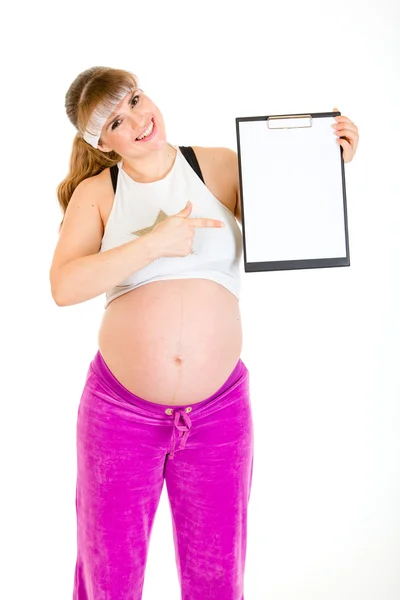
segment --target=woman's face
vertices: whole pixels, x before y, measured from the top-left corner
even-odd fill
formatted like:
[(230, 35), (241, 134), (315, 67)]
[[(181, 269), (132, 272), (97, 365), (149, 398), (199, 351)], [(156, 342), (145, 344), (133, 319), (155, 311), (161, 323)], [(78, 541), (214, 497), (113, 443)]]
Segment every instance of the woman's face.
[[(112, 115), (108, 118), (101, 131), (101, 144), (99, 140), (99, 149), (106, 152), (113, 150), (123, 157), (139, 157), (145, 155), (147, 152), (161, 148), (166, 141), (165, 124), (160, 110), (143, 91), (137, 89), (128, 94), (118, 106)], [(137, 140), (138, 136), (142, 136), (144, 132), (148, 133), (150, 127), (153, 128), (149, 135), (141, 140)]]

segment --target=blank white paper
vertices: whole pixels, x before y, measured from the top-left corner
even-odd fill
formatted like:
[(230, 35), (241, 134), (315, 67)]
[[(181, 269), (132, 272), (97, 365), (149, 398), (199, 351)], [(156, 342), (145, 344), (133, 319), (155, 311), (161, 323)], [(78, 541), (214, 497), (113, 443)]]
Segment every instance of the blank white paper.
[(345, 225), (340, 146), (336, 141), (337, 137), (333, 132), (334, 117), (318, 117), (312, 119), (312, 127), (302, 127), (291, 129), (269, 129), (267, 120), (239, 121), (240, 154), (244, 224), (247, 262), (288, 261), (346, 257)]

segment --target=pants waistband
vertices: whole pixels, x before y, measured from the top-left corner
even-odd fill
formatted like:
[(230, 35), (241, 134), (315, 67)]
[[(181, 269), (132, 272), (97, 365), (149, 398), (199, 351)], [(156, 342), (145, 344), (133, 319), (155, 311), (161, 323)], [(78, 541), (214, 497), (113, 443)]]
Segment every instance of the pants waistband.
[(187, 414), (193, 411), (200, 413), (202, 408), (212, 402), (213, 400), (226, 395), (225, 393), (244, 379), (248, 377), (248, 369), (240, 358), (232, 372), (222, 386), (213, 394), (209, 397), (196, 403), (189, 403), (181, 405), (165, 404), (158, 403), (146, 400), (136, 395), (122, 385), (109, 368), (99, 350), (98, 350), (90, 364), (88, 374), (88, 378), (91, 372), (95, 373), (105, 387), (114, 395), (118, 396), (125, 401), (138, 407), (147, 412), (150, 412), (156, 415), (172, 415), (177, 411)]

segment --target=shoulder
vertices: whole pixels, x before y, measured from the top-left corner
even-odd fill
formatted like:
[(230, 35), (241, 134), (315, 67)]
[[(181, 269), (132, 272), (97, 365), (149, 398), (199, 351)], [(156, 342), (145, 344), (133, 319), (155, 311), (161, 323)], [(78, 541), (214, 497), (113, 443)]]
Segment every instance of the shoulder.
[(233, 168), (237, 162), (237, 153), (229, 148), (223, 147), (208, 147), (192, 146), (193, 149), (199, 161), (201, 160), (205, 161), (209, 164), (216, 166), (229, 168)]
[(96, 175), (85, 178), (80, 182), (75, 190), (74, 194), (96, 206), (98, 210), (104, 225), (105, 221), (105, 217), (109, 212), (114, 200), (114, 192), (109, 168), (106, 168)]
[(208, 147), (192, 146), (198, 160), (205, 182), (210, 182), (219, 189), (220, 196), (228, 199), (225, 203), (229, 206), (237, 219), (241, 224), (241, 216), (239, 196), (239, 182), (238, 159), (237, 153), (232, 149), (225, 147)]
[(80, 197), (88, 197), (91, 201), (107, 196), (110, 192), (113, 193), (112, 183), (111, 179), (110, 170), (107, 168), (98, 174), (93, 176), (86, 177), (74, 188), (73, 197), (79, 196)]
[(93, 176), (87, 177), (81, 181), (80, 186), (87, 190), (94, 190), (97, 192), (107, 192), (111, 185), (111, 191), (112, 189), (112, 183), (111, 176), (109, 168), (105, 168), (98, 174)]

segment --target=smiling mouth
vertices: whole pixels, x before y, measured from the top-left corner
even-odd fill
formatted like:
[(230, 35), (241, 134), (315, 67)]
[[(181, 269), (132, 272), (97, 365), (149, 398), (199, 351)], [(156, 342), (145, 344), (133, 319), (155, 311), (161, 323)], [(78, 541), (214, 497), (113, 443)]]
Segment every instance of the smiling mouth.
[(142, 134), (135, 139), (135, 141), (139, 142), (144, 141), (150, 138), (154, 135), (156, 128), (154, 120), (153, 121), (153, 117), (150, 122), (146, 128), (142, 133)]

